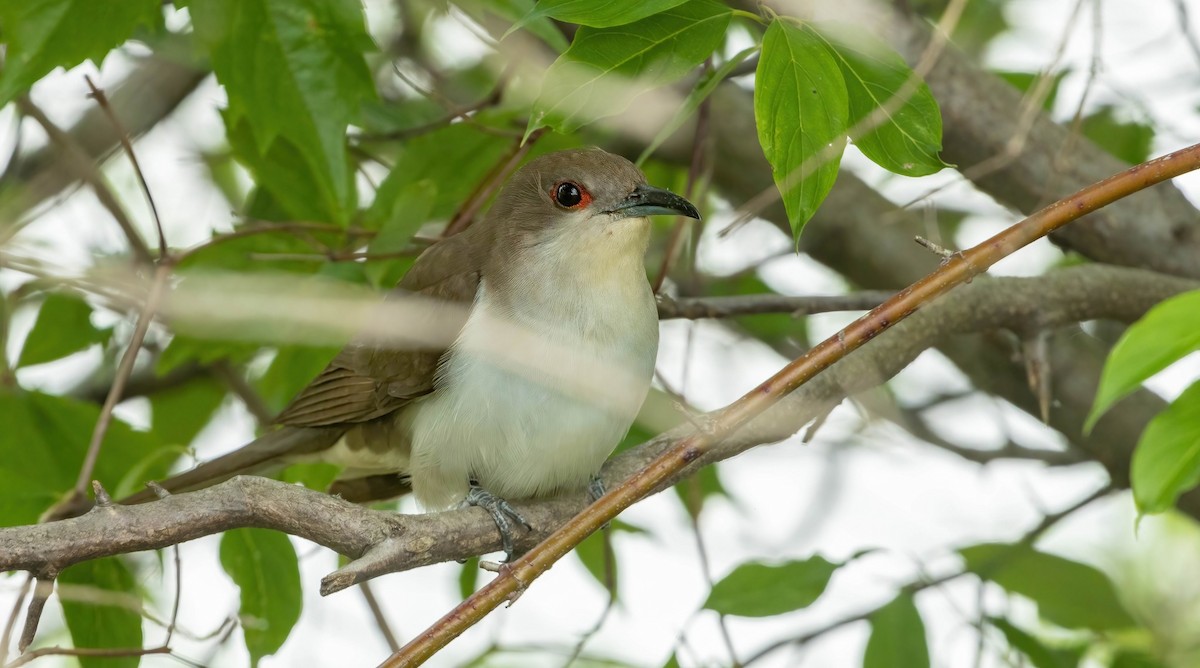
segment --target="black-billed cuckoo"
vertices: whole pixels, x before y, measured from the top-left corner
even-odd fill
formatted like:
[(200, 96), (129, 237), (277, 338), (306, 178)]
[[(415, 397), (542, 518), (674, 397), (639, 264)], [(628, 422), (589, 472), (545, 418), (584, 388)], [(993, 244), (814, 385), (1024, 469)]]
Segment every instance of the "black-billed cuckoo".
[[(275, 421), (283, 426), (236, 451), (162, 482), (170, 492), (192, 489), (294, 461), (318, 459), (346, 466), (341, 483), (384, 479), (409, 486), (425, 509), (443, 509), (465, 502), (486, 508), (497, 522), (507, 554), (512, 557), (511, 521), (527, 524), (504, 500), (545, 496), (586, 486), (629, 428), (648, 391), (657, 353), (658, 325), (656, 307), (643, 265), (650, 232), (647, 215), (668, 214), (700, 218), (695, 207), (682, 197), (648, 185), (642, 172), (626, 159), (597, 149), (561, 151), (530, 161), (512, 176), (483, 220), (459, 234), (437, 242), (422, 253), (399, 284), (396, 292), (463, 304), (467, 312), (449, 346), (400, 349), (373, 342), (351, 343), (297, 396)], [(150, 501), (149, 494), (137, 494), (125, 502)]]

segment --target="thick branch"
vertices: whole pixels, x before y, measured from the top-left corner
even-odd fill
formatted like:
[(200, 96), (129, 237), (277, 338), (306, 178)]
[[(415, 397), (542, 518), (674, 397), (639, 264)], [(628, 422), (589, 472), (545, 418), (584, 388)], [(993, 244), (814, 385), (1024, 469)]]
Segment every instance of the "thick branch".
[[(970, 62), (968, 56), (953, 48), (946, 48), (925, 78), (941, 109), (944, 131), (942, 156), (969, 177), (974, 184), (1003, 203), (1027, 214), (1078, 189), (1129, 166), (1087, 139), (1056, 123), (1039, 108), (1032, 111), (1027, 123), (1023, 117), (1022, 95), (1015, 87)], [(1051, 237), (1058, 244), (1101, 262), (1146, 268), (1200, 279), (1200, 214), (1173, 184), (1163, 183), (1139, 197), (1122, 200), (1054, 233)], [(917, 62), (930, 39), (930, 30), (918, 16), (902, 17), (888, 11), (891, 18), (882, 30), (911, 64)]]
[[(82, 517), (45, 524), (0, 529), (0, 570), (27, 570), (35, 573), (56, 572), (76, 562), (135, 551), (157, 549), (237, 527), (255, 527), (279, 530), (311, 540), (355, 559), (368, 555), (327, 580), (327, 591), (334, 591), (378, 575), (498, 550), (501, 543), (488, 513), (476, 508), (422, 515), (402, 515), (370, 510), (315, 491), (262, 478), (239, 477), (201, 491), (176, 495), (145, 505), (98, 507)], [(784, 439), (849, 395), (875, 387), (900, 371), (922, 351), (956, 333), (1023, 327), (1034, 318), (1048, 328), (1098, 318), (1130, 321), (1162, 299), (1198, 286), (1193, 282), (1144, 271), (1086, 265), (1037, 278), (980, 279), (925, 308), (833, 366), (662, 486), (672, 484), (703, 466), (735, 455), (751, 447)], [(529, 549), (586, 506), (583, 493), (519, 506), (522, 513), (533, 523), (534, 531), (518, 536), (518, 549)], [(673, 445), (691, 429), (682, 427), (612, 459), (603, 472), (606, 482), (614, 487)], [(1200, 517), (1200, 504), (1193, 495), (1185, 509)], [(1116, 405), (1113, 419), (1122, 420), (1130, 402)]]

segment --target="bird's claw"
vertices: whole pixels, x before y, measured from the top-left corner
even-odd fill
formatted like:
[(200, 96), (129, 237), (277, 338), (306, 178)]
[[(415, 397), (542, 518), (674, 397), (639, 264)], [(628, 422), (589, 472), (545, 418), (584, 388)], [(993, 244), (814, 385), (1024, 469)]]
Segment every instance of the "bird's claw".
[(482, 508), (490, 514), (501, 536), (503, 550), (506, 554), (505, 563), (513, 561), (515, 552), (512, 531), (514, 522), (522, 526), (528, 531), (532, 530), (532, 525), (514, 508), (507, 501), (492, 494), (481, 487), (473, 484), (469, 489), (466, 499), (468, 505)]
[[(593, 474), (589, 480), (588, 491), (589, 503), (594, 503), (604, 496), (607, 491), (603, 480), (598, 474)], [(609, 523), (606, 523), (600, 527), (602, 531), (609, 528)]]

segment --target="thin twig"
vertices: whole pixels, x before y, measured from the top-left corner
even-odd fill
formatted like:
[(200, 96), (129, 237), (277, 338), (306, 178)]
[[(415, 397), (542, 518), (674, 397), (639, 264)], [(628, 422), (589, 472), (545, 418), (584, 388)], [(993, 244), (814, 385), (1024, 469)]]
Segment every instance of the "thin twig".
[(97, 103), (112, 125), (123, 149), (130, 160), (141, 189), (150, 209), (156, 227), (160, 257), (165, 257), (170, 254), (161, 219), (144, 174), (141, 168), (127, 131), (113, 110), (104, 91), (96, 86), (89, 75), (85, 74), (84, 78), (90, 90), (90, 95)]
[(113, 217), (129, 242), (132, 252), (139, 262), (148, 265), (154, 261), (152, 254), (131, 220), (122, 207), (102, 173), (72, 137), (52, 122), (27, 96), (23, 95), (17, 99), (18, 108), (37, 122), (47, 134), (53, 144), (63, 153), (64, 163), (73, 169), (79, 179), (91, 186), (99, 202)]
[(139, 316), (129, 344), (119, 364), (117, 374), (103, 406), (91, 437), (86, 455), (74, 488), (73, 495), (77, 501), (86, 498), (86, 491), (88, 483), (92, 478), (103, 440), (112, 418), (113, 409), (120, 400), (125, 386), (129, 379), (137, 356), (166, 287), (166, 282), (171, 272), (169, 264), (163, 263), (157, 267), (145, 304)]
[(524, 142), (515, 142), (513, 147), (492, 169), (454, 215), (442, 233), (443, 238), (459, 233), (472, 223), (476, 215), (486, 201), (504, 182), (537, 141), (545, 132), (547, 128), (541, 128), (531, 133)]
[(14, 600), (13, 606), (5, 625), (3, 633), (0, 637), (0, 660), (7, 661), (7, 657), (12, 635), (25, 598), (29, 591), (34, 579), (32, 574), (27, 573), (25, 578)]
[(371, 587), (369, 582), (363, 582), (358, 586), (361, 592), (376, 624), (380, 632), (383, 636), (388, 646), (393, 652), (399, 650), (400, 644), (388, 621), (384, 612), (381, 606)]

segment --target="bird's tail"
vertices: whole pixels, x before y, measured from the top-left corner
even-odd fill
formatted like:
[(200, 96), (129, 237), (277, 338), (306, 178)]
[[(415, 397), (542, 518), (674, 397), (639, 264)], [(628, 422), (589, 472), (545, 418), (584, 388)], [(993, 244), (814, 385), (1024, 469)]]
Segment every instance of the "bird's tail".
[[(237, 475), (259, 473), (292, 460), (327, 449), (335, 444), (346, 430), (342, 428), (314, 428), (284, 427), (265, 435), (234, 451), (167, 479), (159, 482), (160, 486), (170, 492), (185, 492), (214, 485)], [(154, 500), (157, 496), (148, 488), (120, 500), (121, 504), (138, 504)]]

